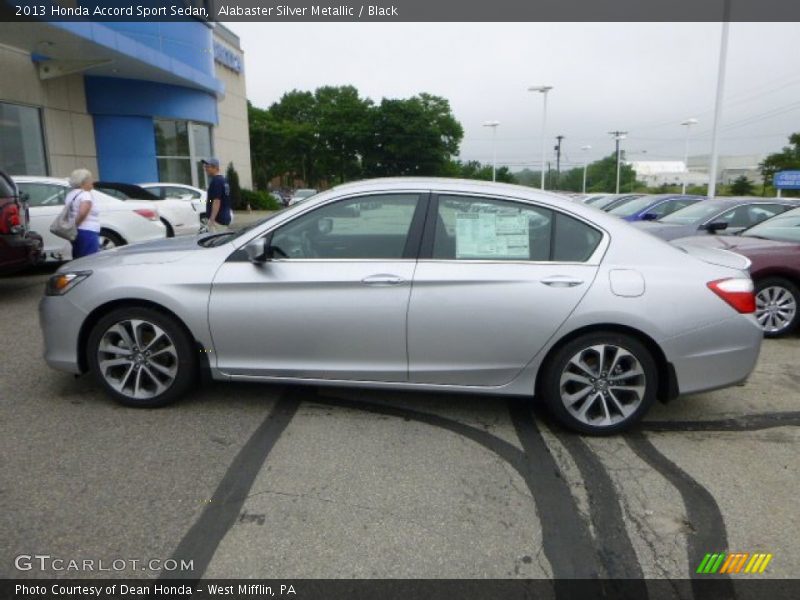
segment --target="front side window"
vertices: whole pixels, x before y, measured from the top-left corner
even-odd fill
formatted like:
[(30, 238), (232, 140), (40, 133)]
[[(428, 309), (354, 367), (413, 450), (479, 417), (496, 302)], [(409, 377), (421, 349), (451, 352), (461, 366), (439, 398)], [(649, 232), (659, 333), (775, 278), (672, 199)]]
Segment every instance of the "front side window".
[(787, 207), (781, 204), (760, 204), (742, 205), (715, 218), (713, 222), (727, 222), (729, 227), (733, 228), (744, 227), (750, 227), (785, 211)]
[(205, 174), (200, 163), (202, 159), (212, 156), (211, 129), (208, 125), (183, 121), (163, 119), (155, 119), (154, 126), (159, 181), (180, 183), (197, 186), (206, 186)]
[(47, 173), (41, 116), (39, 108), (0, 102), (0, 163), (5, 171), (13, 175), (46, 175)]
[(741, 233), (743, 237), (752, 237), (791, 242), (800, 243), (800, 208), (790, 212), (763, 222)]
[(336, 202), (313, 210), (280, 227), (273, 233), (270, 244), (275, 258), (304, 259), (399, 259), (403, 257), (412, 221), (419, 199), (418, 194), (384, 194), (353, 198)]
[(64, 204), (67, 190), (65, 187), (50, 184), (29, 182), (20, 182), (18, 185), (19, 192), (26, 195), (27, 202), (30, 207), (45, 206), (56, 206)]
[(511, 201), (472, 197), (450, 196), (439, 196), (434, 235), (432, 258), (445, 260), (540, 261), (556, 261), (581, 262), (587, 260), (600, 242), (601, 233), (578, 220), (549, 209)]

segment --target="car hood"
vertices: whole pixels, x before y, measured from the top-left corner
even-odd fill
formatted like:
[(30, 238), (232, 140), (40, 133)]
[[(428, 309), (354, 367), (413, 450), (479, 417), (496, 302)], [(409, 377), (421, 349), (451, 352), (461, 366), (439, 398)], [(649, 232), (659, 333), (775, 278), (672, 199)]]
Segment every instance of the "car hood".
[(104, 268), (115, 266), (149, 264), (161, 264), (178, 261), (190, 254), (213, 250), (213, 248), (205, 248), (197, 244), (199, 240), (212, 234), (201, 236), (183, 236), (127, 245), (104, 251), (72, 261), (63, 266), (60, 271), (72, 271), (84, 269)]

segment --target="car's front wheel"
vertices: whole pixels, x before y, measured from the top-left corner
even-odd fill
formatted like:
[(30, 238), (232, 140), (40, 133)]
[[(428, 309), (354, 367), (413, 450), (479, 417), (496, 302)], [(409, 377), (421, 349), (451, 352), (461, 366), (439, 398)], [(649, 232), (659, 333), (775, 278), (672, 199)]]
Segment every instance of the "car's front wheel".
[(603, 435), (617, 433), (630, 427), (641, 419), (656, 399), (658, 372), (653, 356), (646, 346), (632, 336), (613, 332), (597, 332), (581, 336), (561, 346), (545, 365), (539, 390), (554, 416), (567, 428), (586, 434)]
[(93, 328), (88, 339), (87, 350), (90, 369), (98, 381), (116, 400), (125, 405), (135, 407), (156, 407), (165, 405), (179, 398), (195, 383), (198, 363), (198, 353), (186, 331), (172, 317), (154, 309), (143, 307), (124, 307), (112, 311), (100, 319)]
[(800, 312), (797, 308), (800, 304), (800, 289), (790, 281), (776, 276), (759, 281), (756, 286), (756, 317), (763, 330), (766, 337), (779, 337), (787, 334), (796, 328), (800, 319)]

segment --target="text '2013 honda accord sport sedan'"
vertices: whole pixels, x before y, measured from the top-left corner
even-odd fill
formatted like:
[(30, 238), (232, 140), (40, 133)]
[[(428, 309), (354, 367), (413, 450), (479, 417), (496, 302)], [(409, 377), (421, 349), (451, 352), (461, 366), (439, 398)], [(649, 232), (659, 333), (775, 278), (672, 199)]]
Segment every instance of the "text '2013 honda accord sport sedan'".
[(762, 340), (746, 258), (714, 248), (678, 249), (610, 215), (551, 194), (517, 186), (456, 180), (415, 178), (374, 180), (339, 186), (237, 232), (186, 239), (171, 239), (119, 248), (65, 264), (50, 280), (39, 309), (49, 365), (73, 373), (90, 372), (111, 396), (128, 406), (162, 406), (186, 393), (206, 368), (214, 379), (437, 390), (534, 397), (546, 403), (562, 424), (583, 433), (602, 434), (623, 430), (641, 418), (655, 400), (732, 385), (744, 380), (754, 367)]

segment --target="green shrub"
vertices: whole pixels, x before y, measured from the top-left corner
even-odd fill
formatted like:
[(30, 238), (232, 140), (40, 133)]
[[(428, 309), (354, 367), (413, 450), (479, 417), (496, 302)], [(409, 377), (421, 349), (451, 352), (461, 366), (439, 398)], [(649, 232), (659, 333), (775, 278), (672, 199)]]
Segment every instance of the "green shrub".
[(239, 176), (234, 167), (233, 163), (229, 163), (226, 174), (226, 178), (229, 184), (231, 207), (235, 210), (239, 210), (246, 207), (242, 205), (241, 187), (239, 181)]
[(267, 192), (263, 191), (257, 191), (245, 189), (241, 189), (242, 208), (246, 209), (248, 204), (254, 210), (278, 210), (282, 208), (278, 201), (271, 195)]

